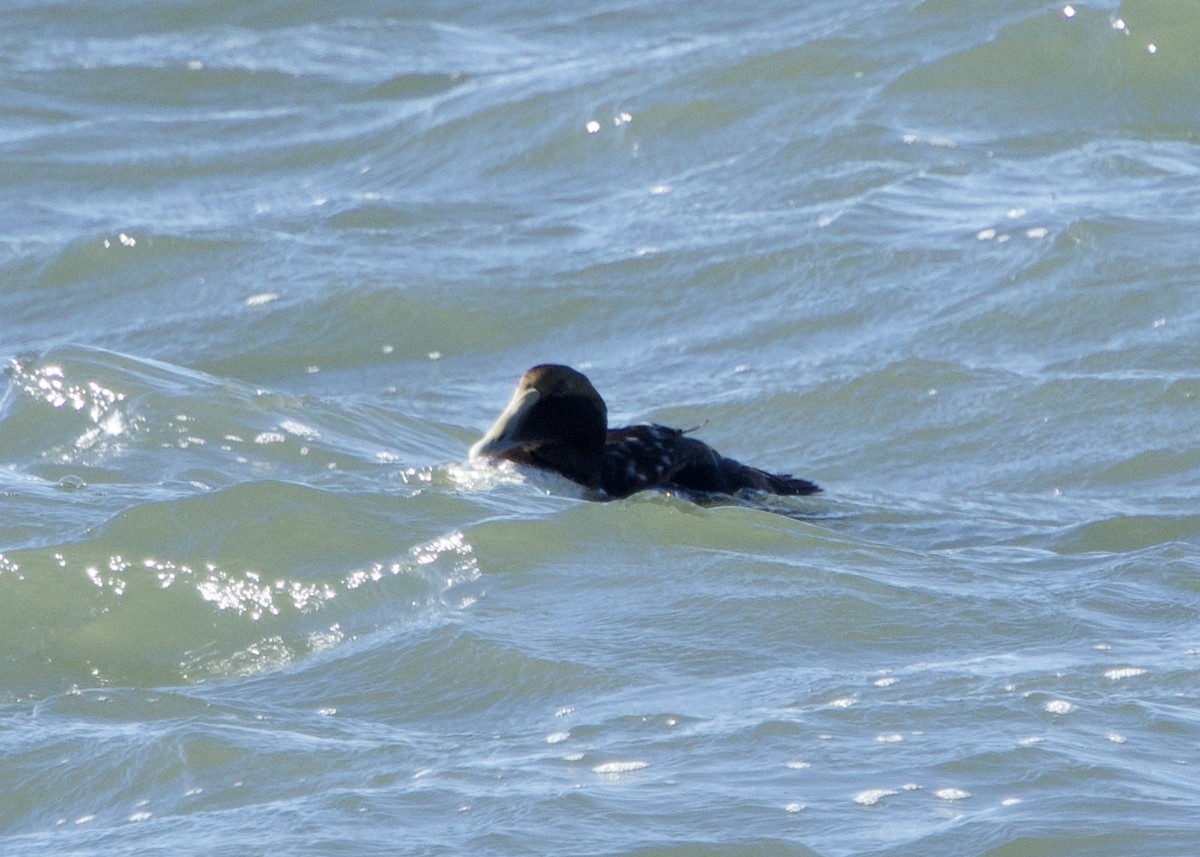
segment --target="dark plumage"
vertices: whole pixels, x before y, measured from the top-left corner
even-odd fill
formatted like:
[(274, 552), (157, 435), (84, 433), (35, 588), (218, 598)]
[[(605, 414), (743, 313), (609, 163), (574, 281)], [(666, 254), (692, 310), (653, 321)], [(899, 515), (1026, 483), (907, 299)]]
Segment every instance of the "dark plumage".
[(554, 471), (611, 499), (622, 498), (646, 489), (680, 489), (691, 492), (731, 494), (746, 489), (785, 495), (806, 495), (821, 491), (814, 483), (787, 475), (768, 473), (725, 457), (700, 440), (689, 437), (685, 431), (654, 424), (643, 424), (620, 428), (607, 428), (607, 405), (584, 374), (564, 365), (544, 364), (533, 367), (522, 376), (511, 401), (487, 433), (471, 448), (471, 457), (497, 458)]

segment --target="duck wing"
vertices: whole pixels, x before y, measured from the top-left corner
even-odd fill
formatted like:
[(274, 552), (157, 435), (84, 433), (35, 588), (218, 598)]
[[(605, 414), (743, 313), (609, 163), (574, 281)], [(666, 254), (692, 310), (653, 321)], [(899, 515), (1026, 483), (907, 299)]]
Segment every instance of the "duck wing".
[(785, 474), (773, 474), (725, 457), (703, 441), (689, 437), (685, 431), (655, 424), (648, 424), (608, 430), (600, 465), (598, 487), (611, 498), (622, 498), (642, 490), (653, 488), (667, 489), (674, 488), (703, 493), (733, 494), (746, 489), (784, 495), (807, 495), (821, 491), (814, 483)]

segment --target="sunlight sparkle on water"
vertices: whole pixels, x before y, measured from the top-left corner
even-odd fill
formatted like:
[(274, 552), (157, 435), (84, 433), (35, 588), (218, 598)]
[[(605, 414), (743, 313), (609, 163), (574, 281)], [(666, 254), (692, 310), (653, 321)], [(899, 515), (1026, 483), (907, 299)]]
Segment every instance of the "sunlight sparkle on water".
[(601, 764), (592, 768), (593, 772), (603, 775), (617, 775), (631, 772), (643, 769), (648, 767), (648, 763), (643, 761), (618, 761)]
[(970, 793), (966, 791), (954, 788), (943, 788), (934, 792), (935, 796), (942, 800), (951, 801), (963, 800), (970, 797)]
[(873, 806), (885, 797), (896, 795), (898, 792), (891, 789), (870, 789), (861, 791), (854, 796), (854, 802), (864, 806)]
[(1104, 673), (1105, 678), (1114, 681), (1144, 675), (1147, 671), (1143, 668), (1127, 667), (1125, 668), (1116, 668), (1108, 670)]
[(291, 435), (308, 440), (314, 440), (320, 438), (320, 433), (317, 429), (294, 420), (289, 419), (280, 423), (279, 428)]

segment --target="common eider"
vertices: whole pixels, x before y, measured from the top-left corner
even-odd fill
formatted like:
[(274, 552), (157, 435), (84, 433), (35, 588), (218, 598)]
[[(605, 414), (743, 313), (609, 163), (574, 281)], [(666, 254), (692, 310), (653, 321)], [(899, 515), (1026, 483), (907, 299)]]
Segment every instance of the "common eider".
[(535, 366), (523, 374), (512, 398), (493, 425), (471, 449), (471, 458), (494, 458), (553, 471), (599, 494), (602, 499), (620, 499), (646, 489), (678, 490), (708, 494), (733, 494), (745, 489), (784, 495), (809, 495), (822, 490), (812, 482), (784, 474), (771, 474), (723, 456), (704, 442), (688, 436), (687, 431), (654, 424), (642, 424), (619, 428), (607, 428), (607, 405), (585, 375), (565, 365), (545, 364)]

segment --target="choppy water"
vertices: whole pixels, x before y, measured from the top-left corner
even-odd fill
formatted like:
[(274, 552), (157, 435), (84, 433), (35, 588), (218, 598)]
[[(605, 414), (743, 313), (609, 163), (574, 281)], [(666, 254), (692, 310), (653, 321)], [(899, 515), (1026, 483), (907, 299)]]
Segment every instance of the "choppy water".
[[(1087, 4), (927, 2), (686, 3), (499, 3), (23, 1), (5, 11), (0, 47), (0, 355), (8, 366), (0, 412), (0, 846), (4, 854), (1177, 855), (1200, 853), (1200, 213), (1200, 4), (1187, 0)], [(502, 407), (522, 369), (548, 359), (586, 368), (615, 418), (694, 426), (725, 454), (822, 483), (820, 498), (704, 508), (654, 494), (598, 505), (557, 480), (465, 464), (466, 449)]]

